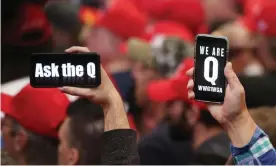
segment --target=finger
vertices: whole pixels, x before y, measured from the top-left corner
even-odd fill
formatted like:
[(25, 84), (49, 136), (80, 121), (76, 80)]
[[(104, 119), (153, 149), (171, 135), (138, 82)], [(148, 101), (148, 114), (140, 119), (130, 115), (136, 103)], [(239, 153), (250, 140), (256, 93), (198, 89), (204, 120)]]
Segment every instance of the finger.
[(90, 51), (87, 47), (73, 46), (69, 48), (64, 51), (68, 53), (79, 52), (90, 52)]
[(188, 81), (187, 88), (188, 89), (190, 89), (188, 90), (193, 89), (194, 85), (194, 83), (193, 79), (191, 79)]
[(230, 62), (229, 61), (226, 65), (224, 72), (226, 78), (230, 87), (230, 88), (234, 88), (236, 86), (240, 86), (241, 83), (240, 82), (236, 74), (232, 68), (232, 63)]
[(188, 90), (188, 98), (190, 99), (194, 99), (195, 97), (195, 93), (194, 92), (190, 90), (189, 92)]
[(187, 71), (186, 74), (187, 76), (192, 77), (193, 77), (194, 71), (194, 67), (193, 67)]
[(62, 87), (61, 90), (63, 92), (74, 96), (87, 97), (91, 97), (93, 95), (93, 91), (90, 89), (85, 88), (69, 87)]

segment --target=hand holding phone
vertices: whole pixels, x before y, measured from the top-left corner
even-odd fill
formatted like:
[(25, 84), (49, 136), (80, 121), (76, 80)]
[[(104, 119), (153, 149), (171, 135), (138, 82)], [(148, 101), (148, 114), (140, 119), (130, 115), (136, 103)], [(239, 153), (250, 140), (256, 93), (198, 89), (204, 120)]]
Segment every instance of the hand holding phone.
[[(104, 115), (104, 131), (107, 131), (119, 129), (128, 129), (130, 128), (128, 120), (125, 111), (124, 105), (120, 95), (113, 84), (109, 77), (102, 66), (100, 64), (101, 76), (101, 83), (98, 87), (94, 88), (89, 88), (67, 87), (63, 87), (61, 90), (65, 93), (81, 97), (84, 97), (88, 99), (92, 102), (95, 103), (100, 104), (103, 109)], [(65, 50), (65, 52), (69, 53), (84, 52), (90, 52), (88, 48), (84, 47), (83, 47), (74, 46), (70, 48)]]
[(195, 52), (195, 62), (194, 81), (194, 85), (195, 100), (207, 102), (223, 103), (225, 94), (226, 84), (226, 80), (224, 74), (224, 68), (225, 68), (228, 56), (228, 51), (229, 45), (227, 37), (218, 37), (210, 35), (201, 34), (196, 37)]

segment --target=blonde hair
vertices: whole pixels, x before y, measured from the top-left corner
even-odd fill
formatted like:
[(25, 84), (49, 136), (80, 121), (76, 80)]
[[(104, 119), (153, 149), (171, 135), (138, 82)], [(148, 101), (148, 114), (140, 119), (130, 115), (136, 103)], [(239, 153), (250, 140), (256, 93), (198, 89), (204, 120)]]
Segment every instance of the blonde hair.
[(230, 22), (223, 25), (212, 33), (213, 35), (220, 36), (224, 36), (228, 38), (230, 45), (230, 47), (234, 47), (255, 48), (256, 46), (256, 36), (252, 33), (238, 21), (232, 21), (234, 22)]

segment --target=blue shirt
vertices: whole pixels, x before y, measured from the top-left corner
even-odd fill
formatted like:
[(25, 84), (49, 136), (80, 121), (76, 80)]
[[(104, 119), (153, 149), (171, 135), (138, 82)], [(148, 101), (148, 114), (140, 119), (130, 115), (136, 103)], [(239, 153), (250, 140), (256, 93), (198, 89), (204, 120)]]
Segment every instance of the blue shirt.
[(129, 94), (133, 85), (134, 80), (133, 80), (132, 76), (131, 71), (127, 71), (125, 72), (115, 73), (111, 75), (115, 82), (117, 86), (118, 90), (120, 93), (124, 101), (126, 101)]
[(255, 132), (250, 141), (248, 144), (241, 148), (234, 147), (232, 144), (231, 147), (230, 146), (234, 162), (237, 165), (276, 165), (276, 152), (268, 137), (263, 130), (258, 127), (257, 127)]

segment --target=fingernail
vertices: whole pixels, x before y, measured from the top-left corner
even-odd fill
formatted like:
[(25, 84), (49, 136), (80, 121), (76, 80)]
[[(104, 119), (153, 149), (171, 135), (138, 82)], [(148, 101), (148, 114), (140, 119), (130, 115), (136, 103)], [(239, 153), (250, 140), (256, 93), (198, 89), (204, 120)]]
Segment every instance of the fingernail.
[(227, 62), (230, 64), (228, 64), (230, 69), (232, 69), (232, 63), (231, 62)]

